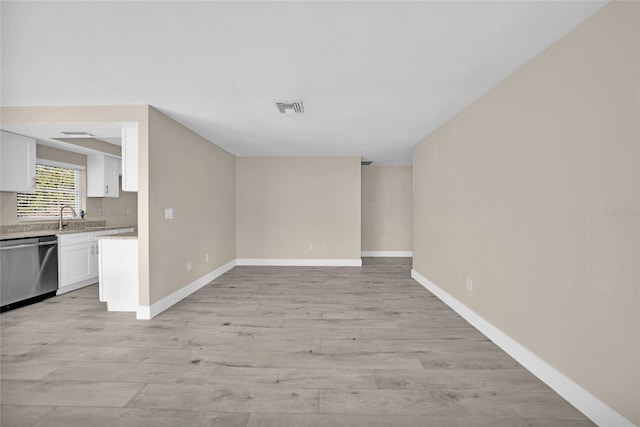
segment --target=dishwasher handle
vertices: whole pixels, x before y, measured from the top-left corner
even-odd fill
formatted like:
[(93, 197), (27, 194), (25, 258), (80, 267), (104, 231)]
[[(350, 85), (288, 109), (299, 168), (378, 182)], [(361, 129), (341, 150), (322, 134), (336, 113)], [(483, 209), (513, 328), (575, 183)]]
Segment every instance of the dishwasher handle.
[(56, 240), (51, 242), (43, 242), (30, 244), (26, 244), (11, 246), (1, 247), (0, 250), (1, 251), (19, 249), (32, 247), (47, 246), (55, 245), (57, 244)]

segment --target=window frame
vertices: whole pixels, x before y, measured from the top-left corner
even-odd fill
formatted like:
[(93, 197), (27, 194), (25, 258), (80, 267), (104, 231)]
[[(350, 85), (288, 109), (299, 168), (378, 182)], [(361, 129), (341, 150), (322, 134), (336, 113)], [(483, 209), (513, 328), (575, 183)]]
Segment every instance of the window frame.
[[(86, 202), (86, 166), (71, 163), (67, 163), (46, 159), (36, 158), (36, 166), (38, 165), (70, 169), (76, 170), (80, 172), (80, 202), (81, 210), (85, 210)], [(18, 222), (53, 221), (59, 218), (48, 216), (24, 216), (22, 217), (18, 216), (17, 207), (17, 195), (22, 193), (17, 192), (16, 195), (16, 216)], [(76, 209), (76, 216), (63, 216), (64, 219), (81, 219), (80, 212)], [(33, 193), (25, 193), (29, 195)]]

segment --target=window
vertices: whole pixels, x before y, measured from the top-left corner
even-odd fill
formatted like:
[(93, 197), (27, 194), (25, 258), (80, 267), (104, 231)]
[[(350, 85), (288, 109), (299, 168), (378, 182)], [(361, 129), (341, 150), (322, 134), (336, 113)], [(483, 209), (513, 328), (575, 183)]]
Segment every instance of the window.
[[(61, 206), (68, 205), (73, 207), (78, 215), (82, 207), (82, 171), (80, 166), (69, 165), (39, 160), (36, 166), (36, 193), (17, 193), (17, 220), (42, 219), (50, 219), (59, 218)], [(65, 209), (64, 218), (73, 218), (71, 210)]]

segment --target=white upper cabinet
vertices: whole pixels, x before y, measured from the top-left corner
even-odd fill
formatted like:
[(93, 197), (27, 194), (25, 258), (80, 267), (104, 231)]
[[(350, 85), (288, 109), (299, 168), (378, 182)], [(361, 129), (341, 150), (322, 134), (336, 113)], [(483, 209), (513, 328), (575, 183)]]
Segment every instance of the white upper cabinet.
[(26, 137), (3, 131), (0, 131), (0, 191), (5, 191), (27, 193), (35, 193), (36, 169), (36, 140), (32, 138)]
[(119, 197), (119, 159), (113, 157), (95, 154), (87, 155), (87, 197)]
[(122, 187), (123, 191), (134, 192), (138, 191), (138, 127), (129, 127), (122, 130)]

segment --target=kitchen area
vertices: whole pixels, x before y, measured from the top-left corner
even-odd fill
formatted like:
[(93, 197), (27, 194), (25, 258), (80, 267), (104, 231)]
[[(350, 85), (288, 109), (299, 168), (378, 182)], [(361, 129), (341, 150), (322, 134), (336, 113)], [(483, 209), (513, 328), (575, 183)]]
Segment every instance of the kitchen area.
[[(100, 298), (110, 311), (136, 311), (138, 306), (137, 247), (138, 123), (128, 122), (81, 123), (61, 123), (3, 126), (0, 136), (0, 310), (4, 312), (98, 283)], [(136, 249), (127, 251), (133, 245)]]

